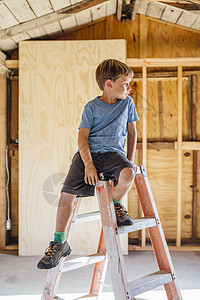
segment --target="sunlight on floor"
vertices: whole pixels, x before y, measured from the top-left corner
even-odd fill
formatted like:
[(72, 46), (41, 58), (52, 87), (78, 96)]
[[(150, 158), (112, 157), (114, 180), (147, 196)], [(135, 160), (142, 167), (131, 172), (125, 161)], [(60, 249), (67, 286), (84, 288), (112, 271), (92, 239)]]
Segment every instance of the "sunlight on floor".
[[(167, 299), (166, 295), (164, 291), (149, 291), (137, 297), (138, 300), (165, 300)], [(0, 300), (37, 300), (41, 299), (41, 295), (14, 295), (10, 296), (0, 296)], [(199, 300), (200, 298), (200, 289), (198, 290), (183, 290), (181, 291), (183, 299), (184, 300)], [(79, 293), (78, 294), (72, 293), (74, 294), (57, 294), (64, 299), (70, 300), (74, 300), (84, 295)], [(101, 300), (114, 300), (114, 298), (113, 293), (103, 293)], [(86, 298), (89, 299), (93, 299), (91, 298)]]

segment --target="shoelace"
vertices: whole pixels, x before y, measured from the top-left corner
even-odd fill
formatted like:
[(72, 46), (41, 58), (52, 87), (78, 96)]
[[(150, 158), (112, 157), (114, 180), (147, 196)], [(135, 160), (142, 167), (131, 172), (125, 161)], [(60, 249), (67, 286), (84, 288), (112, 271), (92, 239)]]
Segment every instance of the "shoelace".
[(57, 248), (57, 244), (52, 244), (54, 245), (50, 245), (45, 251), (45, 256), (49, 256), (47, 257), (51, 256), (52, 256), (52, 255), (55, 251), (56, 246)]
[(117, 206), (115, 204), (115, 211), (117, 215), (122, 216), (128, 213), (128, 212), (123, 205)]

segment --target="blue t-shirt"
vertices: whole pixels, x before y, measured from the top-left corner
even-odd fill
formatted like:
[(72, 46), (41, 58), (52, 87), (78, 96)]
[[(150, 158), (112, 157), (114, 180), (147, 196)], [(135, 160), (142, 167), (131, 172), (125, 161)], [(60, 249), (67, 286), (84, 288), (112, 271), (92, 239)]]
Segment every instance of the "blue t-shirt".
[(102, 101), (97, 97), (86, 104), (83, 111), (82, 118), (79, 128), (86, 128), (90, 129), (88, 140), (89, 146), (91, 152), (119, 152), (126, 154), (124, 148), (127, 135), (127, 123), (132, 122), (139, 120), (133, 99), (129, 95), (124, 99), (119, 99), (113, 104), (109, 104)]

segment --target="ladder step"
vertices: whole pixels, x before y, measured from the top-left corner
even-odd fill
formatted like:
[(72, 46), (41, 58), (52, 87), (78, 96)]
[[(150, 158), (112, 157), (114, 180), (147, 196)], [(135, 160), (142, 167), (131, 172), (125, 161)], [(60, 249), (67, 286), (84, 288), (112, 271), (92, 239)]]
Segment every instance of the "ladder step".
[(106, 254), (102, 253), (98, 253), (94, 254), (83, 257), (76, 258), (71, 260), (65, 261), (62, 271), (62, 273), (65, 272), (76, 269), (82, 267), (90, 265), (95, 263), (100, 262), (104, 260), (106, 256)]
[(172, 281), (172, 277), (170, 272), (162, 270), (148, 275), (132, 281), (128, 283), (129, 291), (129, 297), (133, 297), (140, 294), (155, 288), (159, 286), (163, 285)]
[(78, 215), (75, 221), (75, 223), (80, 223), (92, 221), (101, 219), (100, 218), (100, 212), (98, 211), (96, 212), (94, 212), (82, 214)]
[(91, 293), (77, 298), (75, 299), (73, 300), (84, 299), (97, 299), (98, 297), (98, 295), (93, 293)]
[(139, 230), (146, 228), (152, 227), (157, 225), (155, 218), (147, 217), (142, 217), (144, 218), (133, 219), (134, 224), (130, 226), (123, 226), (118, 228), (117, 231), (120, 234), (131, 232)]

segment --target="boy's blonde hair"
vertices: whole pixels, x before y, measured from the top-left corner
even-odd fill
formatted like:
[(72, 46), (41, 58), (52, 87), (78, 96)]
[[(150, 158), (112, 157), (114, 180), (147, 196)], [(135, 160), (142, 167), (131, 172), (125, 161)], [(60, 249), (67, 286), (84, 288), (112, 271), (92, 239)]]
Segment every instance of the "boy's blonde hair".
[(133, 77), (133, 70), (128, 66), (124, 63), (116, 59), (107, 59), (109, 60), (105, 60), (97, 67), (96, 72), (96, 80), (99, 87), (102, 91), (104, 90), (104, 86), (107, 79), (111, 79), (113, 82), (117, 80), (120, 76), (128, 76)]

